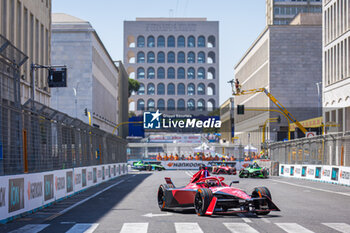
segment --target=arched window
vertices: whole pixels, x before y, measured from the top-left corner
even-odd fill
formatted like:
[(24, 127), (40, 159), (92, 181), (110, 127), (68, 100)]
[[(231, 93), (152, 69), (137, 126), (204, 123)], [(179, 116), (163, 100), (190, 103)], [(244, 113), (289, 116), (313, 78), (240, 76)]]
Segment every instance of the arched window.
[(154, 95), (155, 93), (155, 85), (153, 83), (149, 83), (147, 86), (147, 95)]
[(187, 46), (190, 47), (195, 47), (195, 37), (193, 36), (189, 36), (188, 38), (188, 42)]
[(208, 79), (215, 79), (215, 68), (211, 67), (208, 69)]
[(210, 83), (207, 88), (207, 95), (215, 95), (215, 85), (216, 84)]
[(149, 99), (147, 103), (147, 110), (155, 110), (155, 101), (153, 99)]
[(183, 52), (179, 52), (178, 55), (177, 59), (177, 63), (185, 63), (185, 53)]
[(165, 77), (165, 69), (163, 67), (159, 67), (157, 70), (157, 78), (160, 79), (164, 79)]
[(137, 69), (137, 79), (144, 79), (145, 77), (145, 72), (144, 68), (140, 67)]
[(198, 40), (197, 46), (200, 47), (205, 47), (205, 37), (204, 36), (200, 36), (199, 35)]
[(155, 77), (155, 71), (153, 67), (149, 67), (147, 70), (147, 79), (154, 79)]
[(165, 40), (164, 36), (158, 36), (157, 41), (157, 47), (165, 47)]
[(154, 63), (155, 61), (155, 56), (154, 52), (148, 52), (147, 55), (147, 63)]
[(164, 110), (165, 108), (165, 101), (163, 99), (159, 99), (157, 102), (157, 108), (160, 110)]
[(160, 63), (165, 63), (165, 56), (164, 52), (158, 52), (157, 57), (157, 62)]
[(167, 47), (175, 47), (175, 37), (173, 36), (169, 36), (167, 40)]
[(187, 59), (187, 63), (195, 63), (195, 53), (193, 52), (189, 52), (188, 55)]
[(149, 36), (147, 39), (147, 47), (155, 47), (155, 38), (153, 36)]
[(195, 69), (193, 67), (189, 67), (191, 68), (188, 68), (187, 73), (187, 79), (195, 79)]
[(179, 69), (178, 67), (177, 74), (177, 79), (185, 79), (185, 69), (181, 67)]
[(173, 83), (169, 83), (171, 84), (168, 84), (167, 89), (167, 95), (175, 95), (175, 85)]
[(181, 111), (184, 111), (185, 109), (185, 101), (183, 99), (179, 99), (177, 102), (177, 109)]
[(179, 83), (177, 87), (177, 95), (185, 95), (186, 94), (185, 91), (185, 85), (183, 83)]
[(187, 103), (187, 108), (188, 110), (193, 111), (195, 110), (195, 101), (193, 99), (189, 99)]
[(159, 83), (157, 86), (157, 95), (164, 95), (165, 93), (165, 85), (163, 83)]
[(175, 63), (175, 53), (173, 52), (168, 52), (167, 57), (167, 62), (170, 63)]
[(213, 111), (215, 108), (215, 100), (213, 99), (209, 99), (207, 103), (207, 110), (209, 111)]
[(208, 55), (208, 62), (209, 64), (217, 62), (215, 60), (215, 53), (213, 52), (209, 52)]
[(187, 95), (195, 95), (195, 85), (193, 83), (189, 83), (191, 84), (188, 84), (187, 91)]
[(144, 95), (145, 93), (145, 88), (144, 84), (140, 83), (140, 86), (138, 91), (138, 95)]
[(209, 36), (208, 39), (208, 43), (207, 47), (210, 48), (215, 47), (215, 37), (213, 36)]
[(175, 101), (172, 99), (168, 99), (167, 104), (167, 109), (170, 110), (175, 110)]
[(145, 38), (142, 36), (138, 36), (137, 41), (137, 47), (144, 47), (145, 45)]
[(205, 79), (205, 69), (203, 67), (199, 67), (201, 68), (198, 68), (197, 77), (199, 79)]
[(185, 47), (185, 37), (183, 36), (179, 36), (178, 39), (177, 43), (177, 47)]
[(199, 52), (198, 55), (198, 63), (205, 63), (205, 53), (203, 52)]
[(198, 84), (197, 89), (197, 94), (200, 95), (205, 95), (205, 85), (203, 83), (199, 83), (201, 84)]
[(138, 52), (137, 55), (137, 63), (144, 63), (145, 61), (145, 56), (144, 52)]
[(137, 102), (137, 110), (144, 110), (145, 108), (145, 103), (143, 99), (139, 99)]
[(171, 67), (169, 69), (168, 67), (167, 74), (167, 78), (170, 79), (175, 79), (175, 69)]
[(198, 100), (197, 105), (197, 109), (200, 111), (204, 111), (205, 109), (205, 101), (203, 99), (199, 99), (201, 100)]

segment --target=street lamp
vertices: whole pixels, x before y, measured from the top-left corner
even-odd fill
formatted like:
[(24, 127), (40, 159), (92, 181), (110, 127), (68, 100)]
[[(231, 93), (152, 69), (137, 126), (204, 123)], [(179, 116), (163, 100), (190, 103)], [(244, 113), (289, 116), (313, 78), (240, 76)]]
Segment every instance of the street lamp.
[(73, 90), (75, 98), (75, 118), (77, 118), (77, 93), (78, 87), (80, 82), (78, 81), (75, 88), (73, 86)]
[(315, 83), (317, 87), (318, 99), (319, 104), (318, 109), (318, 115), (320, 116), (322, 115), (321, 110), (322, 106), (321, 99), (321, 91), (322, 87), (319, 86), (323, 83), (322, 82), (318, 82), (316, 83)]

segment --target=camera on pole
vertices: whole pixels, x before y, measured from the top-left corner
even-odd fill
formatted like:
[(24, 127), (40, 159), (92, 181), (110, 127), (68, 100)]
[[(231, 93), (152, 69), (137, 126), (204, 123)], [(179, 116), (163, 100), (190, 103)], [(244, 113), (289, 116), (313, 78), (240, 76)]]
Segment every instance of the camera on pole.
[(48, 78), (48, 83), (49, 87), (67, 87), (67, 68), (64, 66), (52, 66), (48, 68), (49, 73)]

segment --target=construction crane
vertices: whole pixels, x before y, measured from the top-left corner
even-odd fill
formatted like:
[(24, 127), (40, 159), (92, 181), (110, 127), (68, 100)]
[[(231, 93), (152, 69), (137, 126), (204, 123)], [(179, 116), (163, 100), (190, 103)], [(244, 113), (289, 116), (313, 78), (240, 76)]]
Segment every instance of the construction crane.
[(234, 86), (234, 84), (233, 80), (228, 82), (231, 83), (233, 91), (233, 95), (236, 96), (252, 94), (259, 93), (265, 93), (276, 106), (287, 116), (289, 120), (296, 124), (297, 127), (305, 134), (308, 132), (301, 124), (300, 122), (296, 120), (296, 119), (280, 102), (269, 92), (264, 88), (251, 89), (247, 90), (241, 90), (241, 86), (239, 85)]

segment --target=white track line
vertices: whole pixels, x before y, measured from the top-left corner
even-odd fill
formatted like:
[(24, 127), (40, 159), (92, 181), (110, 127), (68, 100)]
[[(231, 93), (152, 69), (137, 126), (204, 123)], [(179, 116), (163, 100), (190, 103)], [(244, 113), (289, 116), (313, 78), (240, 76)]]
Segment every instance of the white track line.
[(98, 226), (100, 224), (94, 223), (79, 223), (81, 224), (76, 224), (65, 233), (93, 233)]
[(241, 213), (236, 214), (241, 217), (243, 221), (247, 223), (251, 223), (252, 221), (248, 218), (247, 218)]
[(269, 179), (274, 181), (277, 182), (282, 183), (295, 186), (305, 188), (311, 189), (315, 190), (320, 191), (331, 193), (347, 196), (350, 196), (350, 193), (346, 193), (334, 191), (328, 190), (317, 188), (301, 185), (288, 182), (284, 181), (277, 180), (271, 179)]
[(177, 233), (203, 233), (202, 229), (199, 227), (198, 223), (175, 223), (175, 228)]
[(189, 173), (187, 170), (185, 173), (190, 177), (194, 176), (190, 174), (192, 173)]
[(124, 223), (120, 232), (121, 233), (147, 233), (148, 227), (148, 223)]
[(312, 233), (314, 232), (307, 229), (296, 223), (275, 223), (276, 225), (285, 231), (289, 233)]
[[(80, 205), (91, 199), (108, 190), (111, 188), (124, 182), (126, 180), (121, 180), (116, 183), (107, 187), (104, 189), (82, 200), (67, 208), (59, 212), (58, 213), (51, 216), (44, 220), (51, 220), (63, 214), (79, 205)], [(137, 175), (132, 175), (132, 176), (127, 179), (129, 179)]]
[(50, 225), (51, 224), (29, 224), (27, 225), (26, 225), (20, 228), (10, 232), (8, 233), (37, 233), (41, 231)]
[(326, 226), (336, 230), (343, 233), (349, 233), (350, 231), (350, 225), (345, 223), (322, 223), (323, 225), (327, 225)]
[(246, 223), (222, 223), (233, 233), (259, 233), (259, 232), (250, 226)]

